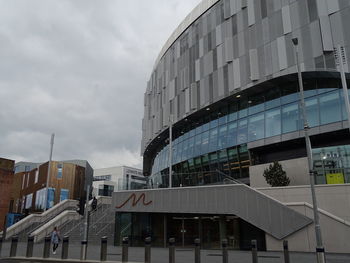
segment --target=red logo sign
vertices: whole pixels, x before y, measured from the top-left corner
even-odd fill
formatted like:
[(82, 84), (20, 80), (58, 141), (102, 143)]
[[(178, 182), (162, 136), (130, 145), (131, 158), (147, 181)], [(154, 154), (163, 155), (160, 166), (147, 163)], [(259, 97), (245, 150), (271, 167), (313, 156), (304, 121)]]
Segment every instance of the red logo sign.
[(120, 208), (124, 207), (132, 198), (132, 207), (136, 206), (142, 198), (142, 202), (144, 206), (147, 206), (151, 204), (153, 202), (151, 201), (146, 202), (145, 199), (145, 193), (143, 193), (137, 198), (136, 194), (134, 193), (130, 195), (128, 199), (126, 199), (126, 201), (119, 206), (116, 206), (116, 208)]

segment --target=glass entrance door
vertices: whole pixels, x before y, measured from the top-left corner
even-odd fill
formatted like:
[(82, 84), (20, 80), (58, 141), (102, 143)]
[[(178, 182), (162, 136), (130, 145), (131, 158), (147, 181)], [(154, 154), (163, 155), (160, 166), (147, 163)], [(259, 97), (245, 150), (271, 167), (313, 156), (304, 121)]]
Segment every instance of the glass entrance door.
[(188, 247), (194, 245), (194, 239), (199, 237), (199, 217), (194, 216), (190, 215), (171, 215), (169, 216), (168, 217), (168, 238), (173, 237), (175, 238), (176, 246)]

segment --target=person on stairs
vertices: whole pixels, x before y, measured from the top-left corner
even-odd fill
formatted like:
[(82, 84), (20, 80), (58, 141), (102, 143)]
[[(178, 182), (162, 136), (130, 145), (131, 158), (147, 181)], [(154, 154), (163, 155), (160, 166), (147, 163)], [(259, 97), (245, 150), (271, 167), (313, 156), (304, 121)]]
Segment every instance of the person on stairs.
[(51, 242), (53, 245), (53, 254), (56, 254), (56, 251), (58, 247), (60, 240), (61, 240), (57, 227), (54, 227), (54, 229), (51, 234)]

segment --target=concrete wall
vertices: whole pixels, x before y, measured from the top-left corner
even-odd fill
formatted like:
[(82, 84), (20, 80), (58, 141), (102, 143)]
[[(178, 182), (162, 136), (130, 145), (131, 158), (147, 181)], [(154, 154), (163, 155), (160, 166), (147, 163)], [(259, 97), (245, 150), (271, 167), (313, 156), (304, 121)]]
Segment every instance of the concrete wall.
[[(316, 185), (316, 193), (317, 197), (318, 207), (342, 219), (350, 222), (350, 184), (345, 184), (341, 185)], [(257, 190), (283, 203), (302, 202), (312, 204), (310, 186), (306, 185), (302, 186), (280, 187), (258, 188)]]
[[(321, 230), (322, 234), (323, 242), (326, 252), (337, 253), (349, 253), (350, 249), (349, 236), (350, 238), (350, 223), (340, 219), (322, 210), (319, 210)], [(314, 252), (316, 247), (314, 223), (287, 237), (290, 251), (295, 251)], [(313, 211), (311, 205), (304, 203), (290, 203), (288, 206), (310, 218), (313, 218)], [(266, 234), (266, 242), (267, 250), (274, 251), (283, 249), (283, 241)]]
[[(327, 252), (338, 253), (349, 253), (350, 249), (350, 243), (347, 241), (350, 236), (350, 184), (345, 184), (341, 185), (320, 185), (316, 186), (316, 192), (318, 205), (320, 212), (320, 224), (325, 248)], [(258, 188), (257, 190), (287, 205), (302, 214), (313, 219), (312, 203), (310, 186), (305, 185), (303, 186)], [(315, 252), (315, 238), (314, 223), (286, 238), (289, 242), (290, 251), (302, 251)], [(267, 250), (282, 250), (282, 240), (278, 240), (266, 233)]]
[[(298, 158), (279, 162), (282, 166), (287, 175), (290, 179), (290, 185), (306, 185), (310, 183), (309, 181), (308, 172), (307, 158)], [(255, 188), (260, 187), (269, 187), (263, 175), (264, 170), (272, 163), (267, 163), (269, 164), (265, 164), (250, 166), (249, 168), (250, 186)]]

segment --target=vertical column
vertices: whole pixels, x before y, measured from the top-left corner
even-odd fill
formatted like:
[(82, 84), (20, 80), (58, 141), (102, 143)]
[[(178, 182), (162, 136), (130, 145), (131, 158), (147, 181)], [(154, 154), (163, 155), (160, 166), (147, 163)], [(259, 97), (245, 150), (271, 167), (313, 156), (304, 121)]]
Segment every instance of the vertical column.
[(12, 238), (10, 252), (10, 257), (15, 257), (16, 255), (17, 248), (18, 242), (18, 236), (15, 236), (13, 237)]
[(3, 236), (0, 236), (0, 259), (1, 257), (1, 253), (3, 240)]
[(288, 241), (286, 240), (284, 240), (283, 243), (284, 258), (284, 262), (286, 263), (290, 263), (289, 251), (288, 246)]
[(145, 263), (150, 263), (151, 261), (151, 237), (147, 237), (146, 239), (145, 237)]
[(128, 248), (129, 242), (128, 237), (124, 237), (122, 241), (122, 262), (127, 262), (128, 260)]
[(68, 236), (64, 236), (63, 239), (62, 248), (61, 259), (67, 259), (68, 257), (69, 240), (69, 237)]
[(51, 238), (50, 236), (46, 236), (44, 242), (43, 254), (43, 258), (48, 258), (50, 255), (50, 246)]
[(221, 262), (225, 263), (228, 263), (228, 256), (227, 243), (227, 239), (223, 239), (221, 244), (222, 246), (222, 253), (223, 261)]
[(226, 225), (225, 216), (221, 215), (219, 221), (219, 226), (220, 236), (220, 240), (222, 240), (226, 239)]
[(107, 237), (105, 236), (101, 238), (101, 244), (100, 257), (100, 261), (106, 261), (107, 257)]
[(169, 263), (175, 263), (175, 238), (169, 238)]
[(26, 257), (32, 257), (33, 253), (34, 237), (29, 235), (27, 241)]
[(252, 263), (258, 263), (257, 250), (257, 242), (256, 240), (252, 240), (251, 242), (252, 258)]
[(199, 263), (201, 262), (200, 251), (200, 240), (201, 239), (197, 238), (194, 240), (195, 246), (195, 263)]

